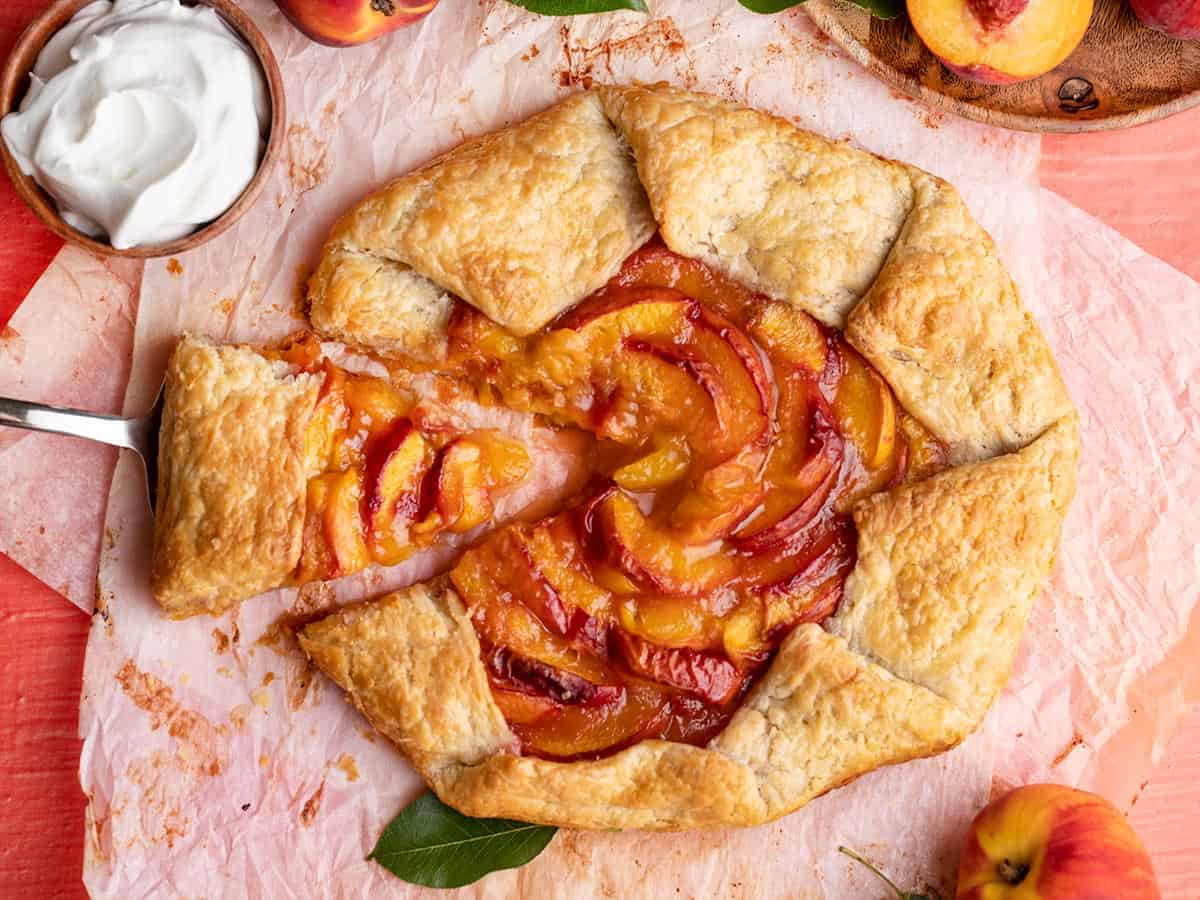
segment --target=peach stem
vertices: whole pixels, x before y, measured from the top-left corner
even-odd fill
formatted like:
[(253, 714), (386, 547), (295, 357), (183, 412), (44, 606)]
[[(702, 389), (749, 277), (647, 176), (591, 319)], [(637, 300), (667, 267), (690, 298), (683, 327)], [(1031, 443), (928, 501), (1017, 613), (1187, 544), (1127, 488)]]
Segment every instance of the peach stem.
[(900, 900), (907, 900), (907, 896), (904, 892), (900, 890), (896, 884), (874, 865), (849, 848), (838, 845), (838, 851), (851, 858), (864, 866), (872, 872), (890, 887), (896, 894)]

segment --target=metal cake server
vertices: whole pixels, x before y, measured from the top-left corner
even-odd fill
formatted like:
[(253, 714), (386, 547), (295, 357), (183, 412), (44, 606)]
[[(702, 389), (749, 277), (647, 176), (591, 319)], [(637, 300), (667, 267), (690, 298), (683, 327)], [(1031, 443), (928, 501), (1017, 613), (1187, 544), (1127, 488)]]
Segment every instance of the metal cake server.
[(147, 415), (136, 418), (125, 418), (76, 410), (4, 397), (0, 397), (0, 426), (5, 426), (77, 437), (134, 451), (142, 461), (146, 478), (147, 494), (152, 513), (155, 508), (157, 488), (157, 466), (159, 431), (163, 408), (163, 392), (160, 386), (155, 402)]

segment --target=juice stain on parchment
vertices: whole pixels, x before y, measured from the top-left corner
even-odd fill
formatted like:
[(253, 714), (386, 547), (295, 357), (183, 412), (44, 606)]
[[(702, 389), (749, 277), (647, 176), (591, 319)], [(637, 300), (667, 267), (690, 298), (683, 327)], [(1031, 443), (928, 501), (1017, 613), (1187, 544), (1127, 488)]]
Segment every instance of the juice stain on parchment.
[(115, 676), (124, 692), (137, 707), (151, 715), (151, 731), (166, 727), (168, 735), (178, 742), (176, 759), (185, 771), (195, 771), (208, 776), (220, 775), (228, 763), (227, 726), (213, 724), (210, 720), (196, 712), (183, 708), (175, 698), (171, 688), (155, 676), (138, 670), (132, 659), (127, 659)]
[(569, 26), (565, 24), (560, 27), (564, 60), (556, 75), (558, 84), (563, 87), (591, 88), (596, 81), (617, 81), (614, 64), (648, 58), (656, 67), (670, 62), (676, 70), (672, 83), (684, 87), (695, 87), (698, 81), (697, 73), (682, 34), (672, 18), (665, 17), (650, 22), (627, 37), (606, 39), (593, 46), (573, 43)]

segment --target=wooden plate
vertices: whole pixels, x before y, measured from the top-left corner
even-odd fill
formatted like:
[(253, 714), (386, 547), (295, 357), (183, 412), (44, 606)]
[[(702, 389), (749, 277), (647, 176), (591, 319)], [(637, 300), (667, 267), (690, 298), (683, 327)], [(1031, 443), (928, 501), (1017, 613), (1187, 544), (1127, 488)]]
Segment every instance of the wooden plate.
[(1078, 48), (1062, 65), (1037, 79), (1005, 86), (980, 85), (950, 73), (927, 51), (904, 15), (890, 22), (872, 18), (866, 11), (843, 0), (810, 0), (804, 7), (817, 26), (866, 68), (887, 83), (933, 107), (986, 123), (1014, 129), (1044, 132), (1081, 132), (1123, 128), (1148, 122), (1200, 105), (1200, 42), (1178, 41), (1141, 25), (1125, 0), (1097, 0), (1087, 34)]

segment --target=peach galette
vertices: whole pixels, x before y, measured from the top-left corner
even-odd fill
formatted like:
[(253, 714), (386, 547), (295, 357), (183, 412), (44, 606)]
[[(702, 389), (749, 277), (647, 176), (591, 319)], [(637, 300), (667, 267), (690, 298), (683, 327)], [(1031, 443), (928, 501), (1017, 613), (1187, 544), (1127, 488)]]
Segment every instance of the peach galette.
[[(263, 355), (185, 340), (173, 360), (164, 433), (155, 584), (168, 611), (188, 615), (278, 583), (327, 578), (373, 563), (390, 564), (443, 533), (485, 525), (493, 493), (511, 488), (535, 462), (500, 434), (436, 432), (403, 394), (405, 382), (436, 382), (440, 393), (534, 414), (548, 424), (587, 435), (589, 482), (548, 518), (500, 524), (467, 548), (444, 577), (330, 614), (300, 631), (302, 648), (421, 772), (441, 799), (467, 813), (583, 827), (679, 828), (755, 824), (777, 817), (872, 768), (948, 749), (976, 727), (1005, 680), (1029, 609), (1050, 567), (1075, 479), (1076, 416), (1049, 350), (983, 232), (950, 186), (921, 171), (824, 140), (760, 112), (674, 89), (630, 87), (583, 92), (515, 127), (464, 144), (367, 198), (335, 225), (309, 288), (316, 331), (374, 354), (387, 378), (346, 374), (325, 360), (311, 337)], [(237, 460), (261, 456), (250, 488)]]

